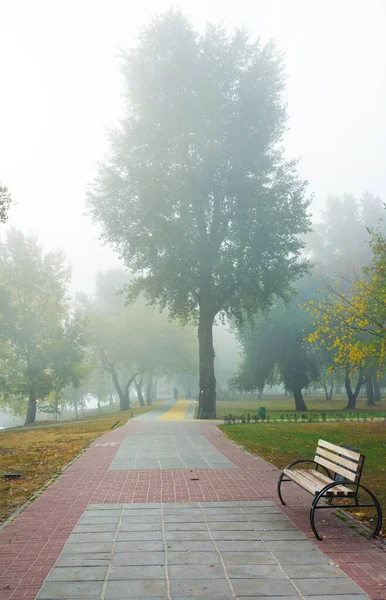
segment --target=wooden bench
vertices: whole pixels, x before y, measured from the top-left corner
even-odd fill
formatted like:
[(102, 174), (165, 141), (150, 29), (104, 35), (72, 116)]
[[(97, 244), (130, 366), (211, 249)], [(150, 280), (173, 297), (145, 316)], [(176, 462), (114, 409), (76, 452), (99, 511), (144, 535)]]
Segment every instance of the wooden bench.
[[(337, 508), (354, 508), (375, 507), (377, 514), (377, 521), (372, 536), (377, 536), (381, 530), (382, 522), (382, 512), (378, 500), (372, 492), (360, 484), (365, 457), (361, 454), (352, 450), (332, 444), (323, 440), (319, 440), (314, 460), (302, 459), (293, 461), (286, 466), (280, 475), (277, 487), (278, 495), (282, 505), (285, 505), (281, 492), (281, 483), (292, 481), (310, 493), (314, 496), (310, 511), (310, 524), (317, 539), (321, 540), (315, 526), (315, 513), (316, 509)], [(364, 491), (372, 502), (360, 503), (359, 496), (360, 489)], [(314, 469), (292, 468), (301, 463), (311, 463), (315, 465)], [(340, 504), (336, 502), (341, 498), (353, 498), (353, 504)], [(319, 470), (323, 469), (324, 473)]]

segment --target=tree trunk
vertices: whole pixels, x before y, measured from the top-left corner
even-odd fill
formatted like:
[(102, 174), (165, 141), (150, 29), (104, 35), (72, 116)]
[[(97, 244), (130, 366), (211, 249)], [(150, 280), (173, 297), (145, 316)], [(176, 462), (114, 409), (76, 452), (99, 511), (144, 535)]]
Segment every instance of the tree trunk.
[(111, 372), (111, 377), (119, 397), (120, 405), (120, 411), (128, 410), (130, 407), (129, 397), (128, 390), (122, 390), (122, 389), (119, 382), (117, 373), (115, 372)]
[(258, 398), (260, 401), (263, 397), (263, 392), (264, 388), (259, 388), (258, 391)]
[(101, 404), (99, 396), (97, 399), (97, 408), (99, 413), (101, 413)]
[(377, 402), (381, 401), (381, 392), (378, 379), (377, 380), (376, 374), (374, 374), (373, 379), (373, 384), (374, 396), (375, 402)]
[(200, 311), (198, 331), (199, 345), (199, 396), (198, 419), (216, 419), (216, 382), (214, 368), (214, 358), (215, 356), (213, 344), (213, 325), (214, 317), (200, 306)]
[(367, 406), (376, 406), (375, 401), (373, 383), (373, 375), (374, 374), (370, 373), (366, 381), (366, 388), (367, 402)]
[(29, 397), (25, 425), (32, 423), (34, 423), (36, 419), (36, 404), (37, 406), (35, 390), (31, 389), (29, 393)]
[(307, 411), (307, 407), (304, 400), (302, 392), (300, 388), (296, 388), (298, 389), (293, 390), (293, 394), (295, 401), (295, 410), (298, 411)]
[(153, 393), (152, 398), (155, 402), (157, 398), (157, 393), (158, 377), (155, 377), (154, 380), (153, 389)]
[(328, 390), (327, 384), (325, 383), (323, 383), (323, 387), (325, 394), (325, 398), (328, 402), (329, 399)]
[(74, 407), (75, 409), (75, 419), (78, 420), (78, 399), (75, 399)]
[(142, 391), (142, 386), (143, 378), (141, 377), (138, 383), (136, 379), (135, 378), (134, 383), (136, 388), (138, 400), (141, 407), (145, 405), (145, 403)]
[(149, 372), (147, 383), (146, 392), (146, 403), (148, 406), (152, 405), (152, 399), (153, 383), (153, 379), (152, 372)]
[(361, 388), (364, 382), (363, 375), (363, 369), (364, 368), (360, 367), (358, 377), (358, 381), (356, 387), (354, 391), (352, 390), (350, 378), (349, 373), (349, 367), (346, 367), (345, 374), (345, 387), (348, 398), (348, 403), (345, 409), (349, 410), (352, 409), (356, 409), (356, 401), (359, 394)]
[(328, 396), (328, 400), (332, 400), (333, 396), (334, 388), (334, 383), (332, 382), (330, 386), (330, 390)]

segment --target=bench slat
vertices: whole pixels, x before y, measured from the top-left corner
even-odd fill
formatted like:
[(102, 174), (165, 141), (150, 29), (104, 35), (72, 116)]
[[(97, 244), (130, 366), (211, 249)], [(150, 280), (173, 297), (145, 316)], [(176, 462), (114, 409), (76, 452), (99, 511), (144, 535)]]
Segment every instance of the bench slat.
[(355, 461), (351, 461), (330, 452), (319, 447), (318, 447), (316, 451), (317, 454), (333, 463), (335, 463), (343, 467), (347, 468), (355, 473), (358, 471), (359, 462)]
[(325, 448), (332, 451), (345, 457), (351, 458), (359, 462), (362, 455), (359, 453), (342, 447), (331, 443), (321, 439), (318, 440), (318, 446)]
[(326, 467), (330, 471), (340, 474), (349, 480), (355, 482), (357, 478), (357, 474), (331, 462), (324, 459), (316, 455), (314, 458), (315, 462), (321, 465)]
[[(328, 477), (319, 471), (312, 471), (314, 477), (321, 482), (322, 486), (323, 487), (330, 483), (334, 482)], [(336, 488), (346, 493), (351, 491), (350, 489), (345, 486), (340, 484), (337, 482)]]
[[(314, 495), (318, 494), (322, 488), (329, 484), (334, 482), (327, 477), (323, 476), (320, 478), (321, 474), (314, 471), (306, 470), (296, 470), (284, 469), (285, 474), (296, 483)], [(354, 495), (354, 491), (344, 486), (338, 484), (326, 492), (326, 496), (336, 496), (345, 497)]]
[[(319, 493), (319, 491), (329, 483), (333, 483), (335, 482), (327, 477), (319, 478), (320, 473), (314, 471), (310, 471), (300, 470), (302, 476), (313, 484), (314, 489), (314, 493)], [(337, 484), (336, 486), (327, 491), (326, 495), (347, 496), (353, 492), (350, 489), (344, 486)]]

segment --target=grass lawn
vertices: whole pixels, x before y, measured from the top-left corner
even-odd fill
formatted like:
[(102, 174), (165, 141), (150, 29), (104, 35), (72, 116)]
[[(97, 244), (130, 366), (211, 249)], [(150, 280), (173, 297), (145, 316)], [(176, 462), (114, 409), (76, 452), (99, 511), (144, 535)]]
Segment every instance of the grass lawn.
[[(134, 416), (150, 410), (152, 406), (133, 408), (123, 412), (115, 412), (98, 419), (81, 421), (75, 423), (59, 425), (55, 427), (9, 430), (0, 431), (0, 524), (6, 520), (10, 515), (86, 447), (102, 434), (110, 430), (111, 426), (120, 419), (120, 426), (126, 423), (132, 412)], [(1, 477), (5, 473), (22, 473), (21, 480), (6, 480)]]
[[(217, 412), (217, 416), (220, 420), (230, 413), (236, 415), (241, 415), (249, 412), (251, 414), (256, 413), (259, 407), (263, 406), (266, 408), (267, 414), (273, 417), (278, 417), (280, 413), (288, 412), (295, 413), (295, 403), (292, 397), (281, 395), (266, 395), (263, 399), (253, 398), (241, 398), (237, 401), (217, 401), (216, 408)], [(337, 412), (343, 410), (347, 402), (347, 395), (338, 395), (328, 402), (323, 395), (305, 397), (305, 401), (309, 411), (326, 412)], [(366, 406), (367, 398), (358, 398), (357, 403), (357, 412), (372, 412), (377, 413), (386, 411), (386, 402), (384, 398), (374, 407), (370, 407)]]
[[(227, 437), (240, 444), (253, 453), (282, 468), (294, 459), (303, 458), (313, 458), (318, 440), (322, 438), (338, 445), (346, 444), (357, 448), (366, 456), (362, 478), (362, 483), (376, 495), (382, 507), (383, 515), (386, 520), (386, 422), (347, 423), (268, 423), (229, 425), (222, 425), (221, 429)], [(367, 518), (366, 514), (356, 514), (360, 517)], [(285, 498), (285, 486), (283, 492)]]

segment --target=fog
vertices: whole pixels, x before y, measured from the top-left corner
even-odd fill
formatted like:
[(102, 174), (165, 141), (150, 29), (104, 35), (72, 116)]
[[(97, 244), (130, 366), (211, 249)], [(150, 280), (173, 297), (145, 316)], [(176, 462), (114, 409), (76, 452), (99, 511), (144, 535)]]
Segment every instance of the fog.
[[(11, 190), (14, 201), (8, 223), (27, 232), (36, 232), (45, 248), (62, 247), (73, 269), (73, 288), (91, 291), (96, 270), (116, 265), (117, 259), (109, 248), (100, 245), (98, 228), (84, 215), (84, 191), (95, 171), (95, 165), (107, 149), (106, 129), (117, 123), (122, 111), (120, 76), (118, 72), (118, 49), (134, 45), (140, 27), (147, 23), (153, 13), (166, 10), (171, 4), (166, 1), (145, 0), (137, 4), (118, 0), (69, 1), (65, 3), (38, 0), (33, 1), (0, 2), (0, 61), (1, 83), (0, 108), (0, 180)], [(202, 28), (207, 20), (222, 21), (230, 28), (245, 24), (253, 36), (261, 35), (264, 40), (274, 37), (284, 54), (288, 76), (287, 95), (290, 129), (286, 138), (287, 153), (301, 157), (299, 171), (310, 183), (310, 190), (314, 195), (314, 213), (322, 206), (328, 194), (352, 193), (359, 196), (366, 189), (386, 199), (386, 173), (383, 165), (386, 152), (386, 42), (384, 34), (386, 23), (386, 6), (383, 0), (342, 0), (338, 1), (278, 0), (190, 2), (181, 1), (172, 3), (191, 17), (195, 26)]]
[[(105, 318), (93, 296), (96, 273), (104, 272), (108, 288), (122, 265), (111, 248), (101, 242), (99, 228), (85, 212), (86, 190), (109, 149), (108, 132), (116, 127), (124, 114), (123, 95), (124, 85), (119, 70), (122, 59), (121, 50), (136, 46), (139, 33), (155, 13), (168, 11), (170, 0), (146, 0), (137, 4), (123, 0), (72, 0), (62, 3), (45, 0), (0, 1), (0, 82), (0, 182), (9, 188), (12, 198), (7, 224), (1, 224), (0, 239), (14, 227), (27, 235), (36, 234), (45, 252), (61, 248), (72, 271), (70, 290), (74, 298), (81, 291), (84, 311), (91, 310), (94, 319)], [(309, 182), (308, 192), (312, 199), (311, 211), (316, 230), (311, 251), (319, 264), (327, 263), (331, 275), (338, 264), (342, 265), (342, 254), (335, 241), (341, 241), (346, 269), (367, 265), (372, 253), (355, 249), (356, 238), (363, 245), (366, 226), (366, 198), (378, 207), (370, 214), (379, 215), (380, 199), (386, 202), (386, 173), (384, 165), (386, 153), (386, 5), (384, 0), (317, 0), (276, 0), (191, 2), (180, 0), (173, 3), (173, 8), (181, 10), (198, 30), (203, 31), (207, 22), (222, 22), (228, 31), (245, 25), (253, 39), (260, 36), (264, 44), (273, 38), (283, 54), (287, 80), (284, 96), (288, 112), (288, 127), (283, 140), (287, 156), (299, 158), (299, 176)], [(218, 385), (223, 388), (236, 369), (241, 351), (232, 333), (216, 323)], [(328, 196), (343, 197), (347, 194), (343, 209), (361, 198), (353, 247), (349, 229), (341, 237), (338, 222), (335, 231), (330, 228), (340, 204), (329, 201), (329, 218), (323, 221), (323, 213)], [(108, 310), (117, 314), (108, 326), (114, 327), (119, 318), (130, 333), (135, 326), (136, 315), (129, 318), (108, 298)], [(190, 355), (184, 367), (191, 378), (199, 367)], [(185, 342), (175, 331), (175, 356), (180, 355)], [(154, 326), (167, 338), (172, 330), (161, 320)], [(109, 387), (103, 378), (92, 383), (97, 391), (103, 387), (106, 399)], [(121, 364), (121, 372), (127, 378), (133, 365)], [(104, 350), (118, 354), (119, 331), (116, 336), (116, 346)], [(153, 366), (147, 370), (151, 389), (153, 385)], [(308, 227), (299, 225), (296, 235), (305, 232)], [(194, 356), (195, 334), (189, 334)], [(225, 310), (225, 324), (234, 313)], [(164, 348), (160, 342), (157, 355), (162, 356)], [(323, 229), (328, 229), (328, 239), (323, 237)], [(111, 343), (111, 333), (104, 335)]]

